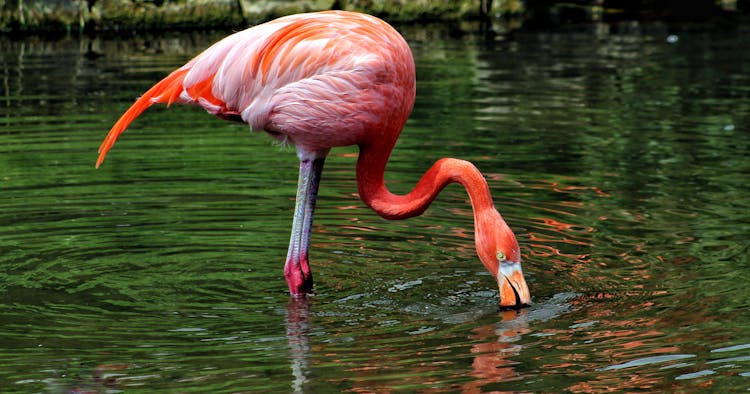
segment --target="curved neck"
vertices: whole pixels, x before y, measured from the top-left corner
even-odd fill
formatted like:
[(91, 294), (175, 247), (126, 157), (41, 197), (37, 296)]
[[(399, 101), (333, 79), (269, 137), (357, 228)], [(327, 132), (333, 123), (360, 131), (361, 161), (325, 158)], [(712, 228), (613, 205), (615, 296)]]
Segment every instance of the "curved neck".
[(384, 178), (385, 169), (391, 150), (392, 146), (383, 146), (361, 145), (357, 166), (358, 191), (361, 199), (377, 213), (381, 216), (388, 219), (403, 219), (419, 215), (424, 212), (437, 195), (449, 183), (460, 183), (467, 191), (474, 211), (475, 221), (485, 209), (495, 211), (488, 185), (484, 177), (474, 165), (467, 161), (450, 158), (444, 158), (437, 161), (422, 177), (412, 191), (405, 195), (396, 195), (390, 192), (385, 185)]

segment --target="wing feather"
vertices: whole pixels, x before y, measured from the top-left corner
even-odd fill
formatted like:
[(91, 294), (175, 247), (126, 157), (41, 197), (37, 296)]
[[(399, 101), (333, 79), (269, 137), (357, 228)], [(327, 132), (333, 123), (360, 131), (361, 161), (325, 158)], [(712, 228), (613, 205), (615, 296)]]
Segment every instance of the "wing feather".
[(99, 148), (99, 156), (96, 163), (97, 168), (101, 165), (107, 153), (111, 148), (119, 136), (133, 121), (137, 117), (148, 108), (155, 103), (173, 103), (183, 90), (182, 85), (183, 80), (188, 70), (178, 69), (170, 74), (143, 94), (119, 119), (112, 127)]

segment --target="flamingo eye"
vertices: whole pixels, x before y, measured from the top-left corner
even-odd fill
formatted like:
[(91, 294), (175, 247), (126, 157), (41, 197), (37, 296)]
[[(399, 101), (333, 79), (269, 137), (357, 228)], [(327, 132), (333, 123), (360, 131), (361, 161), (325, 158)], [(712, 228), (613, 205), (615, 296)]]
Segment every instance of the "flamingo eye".
[(498, 251), (496, 255), (498, 261), (504, 261), (505, 259), (505, 255), (502, 251)]

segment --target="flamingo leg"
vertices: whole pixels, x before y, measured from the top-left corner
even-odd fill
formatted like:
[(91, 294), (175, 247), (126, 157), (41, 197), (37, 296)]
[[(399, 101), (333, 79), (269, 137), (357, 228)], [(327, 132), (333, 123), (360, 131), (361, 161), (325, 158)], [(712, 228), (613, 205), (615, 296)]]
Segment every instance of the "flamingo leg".
[(300, 165), (298, 185), (292, 229), (287, 257), (284, 269), (284, 273), (291, 295), (303, 295), (312, 291), (313, 279), (308, 260), (309, 239), (311, 234), (315, 205), (325, 157), (310, 159), (301, 159)]

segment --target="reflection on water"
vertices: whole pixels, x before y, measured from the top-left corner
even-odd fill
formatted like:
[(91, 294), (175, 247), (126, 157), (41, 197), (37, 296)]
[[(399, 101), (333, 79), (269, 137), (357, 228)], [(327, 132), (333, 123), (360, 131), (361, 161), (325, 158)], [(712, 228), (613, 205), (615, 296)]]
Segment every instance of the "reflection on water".
[(309, 380), (311, 351), (310, 340), (309, 336), (310, 330), (310, 299), (307, 297), (293, 297), (287, 305), (286, 326), (286, 335), (289, 343), (291, 367), (293, 375), (293, 381), (291, 385), (292, 391), (296, 393), (304, 392), (303, 388), (305, 383)]
[(474, 161), (487, 177), (498, 207), (519, 236), (534, 306), (519, 312), (497, 312), (495, 285), (474, 254), (470, 208), (460, 187), (449, 186), (423, 217), (397, 222), (384, 221), (364, 207), (355, 194), (356, 148), (335, 149), (327, 162), (312, 241), (317, 294), (305, 300), (289, 300), (281, 271), (293, 206), (297, 166), (295, 154), (238, 125), (216, 120), (197, 108), (152, 108), (135, 122), (101, 170), (93, 170), (97, 145), (113, 121), (145, 89), (224, 34), (216, 33), (55, 40), (0, 38), (0, 217), (0, 386), (3, 392), (185, 392), (292, 392), (687, 391), (735, 392), (750, 389), (750, 324), (748, 244), (750, 202), (746, 175), (750, 172), (750, 78), (746, 27), (689, 26), (593, 25), (572, 31), (526, 32), (494, 37), (442, 27), (403, 27), (418, 62), (418, 102), (387, 169), (387, 182), (396, 192), (407, 192), (435, 159), (448, 155)]

